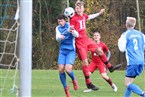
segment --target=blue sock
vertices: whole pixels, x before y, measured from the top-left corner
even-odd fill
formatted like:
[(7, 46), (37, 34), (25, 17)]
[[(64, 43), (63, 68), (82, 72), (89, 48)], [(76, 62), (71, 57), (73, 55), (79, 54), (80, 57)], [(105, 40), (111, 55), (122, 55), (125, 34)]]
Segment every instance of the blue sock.
[(63, 86), (65, 89), (67, 87), (66, 80), (66, 75), (64, 71), (63, 73), (59, 73), (60, 79)]
[(125, 93), (124, 97), (130, 97), (132, 91), (127, 87)]
[(127, 87), (131, 90), (133, 90), (131, 91), (141, 96), (143, 92), (138, 86), (132, 83)]
[(69, 77), (73, 80), (75, 79), (74, 74), (74, 72), (72, 70), (69, 74), (68, 72)]

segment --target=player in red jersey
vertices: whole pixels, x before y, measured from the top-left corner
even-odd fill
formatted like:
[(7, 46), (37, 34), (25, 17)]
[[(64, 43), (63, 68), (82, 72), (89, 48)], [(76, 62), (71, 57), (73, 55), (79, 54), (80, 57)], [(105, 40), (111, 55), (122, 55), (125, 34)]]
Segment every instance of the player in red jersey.
[(80, 1), (77, 1), (75, 5), (75, 9), (76, 13), (75, 14), (70, 20), (70, 25), (72, 28), (73, 26), (75, 30), (79, 33), (79, 37), (76, 38), (76, 43), (77, 53), (79, 57), (82, 61), (82, 67), (85, 78), (86, 84), (88, 89), (96, 90), (100, 89), (98, 87), (94, 86), (91, 82), (89, 75), (88, 65), (89, 65), (87, 57), (88, 53), (88, 51), (93, 51), (97, 53), (102, 61), (103, 61), (105, 65), (106, 64), (109, 69), (109, 71), (113, 72), (114, 70), (119, 68), (121, 66), (119, 65), (112, 66), (108, 61), (106, 56), (101, 49), (97, 46), (95, 42), (87, 36), (86, 31), (86, 21), (90, 19), (92, 19), (99, 16), (100, 15), (104, 13), (105, 9), (101, 9), (101, 11), (99, 13), (88, 15), (84, 13), (84, 2)]
[[(92, 73), (96, 70), (98, 69), (103, 79), (108, 82), (108, 84), (112, 87), (115, 92), (117, 92), (117, 86), (112, 82), (111, 78), (107, 75), (106, 68), (105, 64), (104, 64), (100, 58), (96, 53), (97, 52), (91, 52), (92, 56), (92, 59), (88, 67), (90, 72), (91, 73)], [(109, 59), (111, 54), (108, 48), (105, 43), (100, 41), (101, 37), (99, 32), (94, 32), (93, 36), (94, 34), (93, 38), (96, 43), (103, 51), (107, 56), (108, 61)]]

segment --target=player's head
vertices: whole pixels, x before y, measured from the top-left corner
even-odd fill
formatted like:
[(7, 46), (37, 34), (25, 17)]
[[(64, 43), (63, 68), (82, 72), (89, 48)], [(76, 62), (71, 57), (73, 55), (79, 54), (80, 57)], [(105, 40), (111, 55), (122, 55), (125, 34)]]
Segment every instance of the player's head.
[(136, 18), (132, 17), (127, 17), (126, 22), (126, 27), (129, 28), (134, 28), (136, 24)]
[(93, 37), (94, 41), (99, 42), (100, 42), (101, 37), (100, 33), (96, 31), (96, 32), (93, 33)]
[(83, 15), (84, 11), (84, 2), (79, 0), (75, 3), (75, 10), (78, 15)]
[(66, 19), (65, 15), (60, 15), (57, 17), (57, 21), (59, 25), (64, 26), (66, 22), (65, 19)]

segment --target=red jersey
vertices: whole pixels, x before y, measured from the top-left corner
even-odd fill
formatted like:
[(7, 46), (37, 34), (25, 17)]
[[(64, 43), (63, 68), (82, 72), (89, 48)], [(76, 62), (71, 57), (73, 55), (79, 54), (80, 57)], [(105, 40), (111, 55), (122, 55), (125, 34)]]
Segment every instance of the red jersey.
[[(87, 14), (83, 14), (83, 16), (82, 16), (75, 14), (70, 20), (70, 26), (74, 26), (75, 30), (79, 33), (79, 37), (78, 38), (86, 37), (87, 37), (86, 30), (86, 20), (88, 19), (88, 15)], [(76, 38), (76, 39), (77, 39), (77, 38)]]
[[(92, 53), (92, 61), (96, 62), (94, 63), (98, 63), (102, 62), (102, 61), (98, 55), (94, 52), (90, 52)], [(108, 48), (104, 42), (99, 42), (101, 43), (97, 44), (100, 48), (101, 46), (101, 50), (102, 49), (104, 53), (108, 52), (109, 49)]]
[(75, 14), (70, 20), (70, 26), (73, 26), (78, 33), (79, 35), (80, 36), (76, 38), (76, 45), (77, 53), (80, 59), (83, 60), (87, 59), (88, 53), (88, 51), (95, 51), (98, 47), (94, 41), (87, 36), (86, 29), (86, 22), (88, 18), (88, 15), (87, 14), (83, 14), (83, 16), (82, 16)]

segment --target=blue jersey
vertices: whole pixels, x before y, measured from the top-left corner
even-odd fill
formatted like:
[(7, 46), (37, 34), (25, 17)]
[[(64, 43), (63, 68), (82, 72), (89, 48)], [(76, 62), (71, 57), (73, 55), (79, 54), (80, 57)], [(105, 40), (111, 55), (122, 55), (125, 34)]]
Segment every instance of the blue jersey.
[[(56, 40), (59, 41), (60, 41), (60, 49), (73, 50), (75, 50), (75, 38), (72, 34), (72, 33), (69, 32), (69, 23), (67, 23), (63, 26), (59, 25), (56, 27)], [(64, 35), (65, 37), (62, 41), (59, 37), (60, 35)]]
[(144, 34), (139, 31), (138, 31), (134, 29), (129, 29), (131, 30), (128, 30), (122, 34), (118, 41), (118, 46), (120, 51), (124, 52), (125, 51), (127, 63), (127, 65), (144, 65), (144, 49), (145, 41)]

